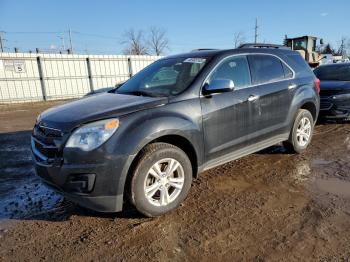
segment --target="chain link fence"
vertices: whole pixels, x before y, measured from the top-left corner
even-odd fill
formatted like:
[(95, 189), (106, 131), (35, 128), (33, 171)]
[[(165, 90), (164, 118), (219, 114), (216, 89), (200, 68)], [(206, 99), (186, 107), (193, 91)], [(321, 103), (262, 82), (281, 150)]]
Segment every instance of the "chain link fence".
[(123, 82), (148, 65), (161, 57), (155, 56), (135, 56), (113, 55), (83, 55), (49, 54), (14, 53), (0, 53), (0, 103), (12, 103), (42, 101), (75, 98), (81, 97), (90, 92), (94, 92), (101, 88), (110, 87), (114, 86), (118, 83)]

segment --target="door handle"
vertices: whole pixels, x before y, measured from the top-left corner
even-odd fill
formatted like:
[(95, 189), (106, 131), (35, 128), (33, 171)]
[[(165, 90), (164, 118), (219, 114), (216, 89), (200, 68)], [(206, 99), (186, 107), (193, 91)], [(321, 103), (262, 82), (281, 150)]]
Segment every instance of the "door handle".
[(251, 102), (252, 102), (258, 99), (260, 97), (255, 95), (251, 95), (248, 97), (248, 101)]
[(297, 87), (297, 85), (295, 84), (290, 84), (288, 87), (289, 90), (291, 90)]

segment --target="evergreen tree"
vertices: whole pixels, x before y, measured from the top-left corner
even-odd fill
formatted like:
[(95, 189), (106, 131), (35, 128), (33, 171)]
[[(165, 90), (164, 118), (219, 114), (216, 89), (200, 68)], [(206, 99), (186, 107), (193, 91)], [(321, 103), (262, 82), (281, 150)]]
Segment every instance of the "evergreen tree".
[(335, 51), (331, 46), (329, 43), (321, 50), (321, 54), (332, 54), (332, 56), (335, 52)]

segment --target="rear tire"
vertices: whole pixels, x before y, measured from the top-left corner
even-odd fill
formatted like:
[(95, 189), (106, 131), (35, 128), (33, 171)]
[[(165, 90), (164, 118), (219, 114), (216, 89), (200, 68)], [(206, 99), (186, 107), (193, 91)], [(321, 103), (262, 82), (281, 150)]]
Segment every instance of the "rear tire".
[(191, 186), (192, 178), (192, 166), (190, 161), (185, 152), (179, 148), (170, 144), (164, 143), (153, 143), (144, 148), (132, 176), (130, 185), (129, 198), (130, 202), (135, 206), (138, 211), (148, 217), (156, 217), (175, 209), (182, 203), (187, 196)]
[(314, 127), (314, 122), (313, 118), (311, 114), (308, 110), (303, 109), (299, 109), (296, 116), (288, 141), (283, 142), (283, 144), (288, 151), (294, 153), (301, 153), (307, 148), (311, 141)]

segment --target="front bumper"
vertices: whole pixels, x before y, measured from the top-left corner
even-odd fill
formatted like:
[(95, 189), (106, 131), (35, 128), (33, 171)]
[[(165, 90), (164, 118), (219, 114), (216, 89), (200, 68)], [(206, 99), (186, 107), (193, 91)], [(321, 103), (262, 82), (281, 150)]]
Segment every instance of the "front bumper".
[(320, 118), (329, 119), (345, 119), (350, 117), (350, 94), (343, 94), (339, 95), (325, 97), (321, 96), (320, 117)]
[(45, 179), (41, 177), (44, 184), (49, 188), (55, 191), (71, 201), (83, 207), (99, 212), (118, 212), (122, 210), (123, 204), (123, 195), (111, 196), (96, 196), (92, 197), (92, 196), (81, 195), (70, 193), (63, 191), (54, 184), (45, 180)]
[(123, 204), (123, 193), (125, 178), (127, 170), (128, 157), (121, 155), (116, 155), (107, 152), (104, 148), (100, 148), (97, 152), (83, 152), (79, 150), (73, 149), (68, 150), (63, 153), (62, 158), (57, 158), (50, 161), (47, 159), (43, 159), (44, 156), (40, 154), (36, 148), (32, 137), (32, 152), (36, 173), (43, 181), (46, 185), (64, 196), (71, 201), (89, 209), (100, 212), (117, 212), (122, 210)]

